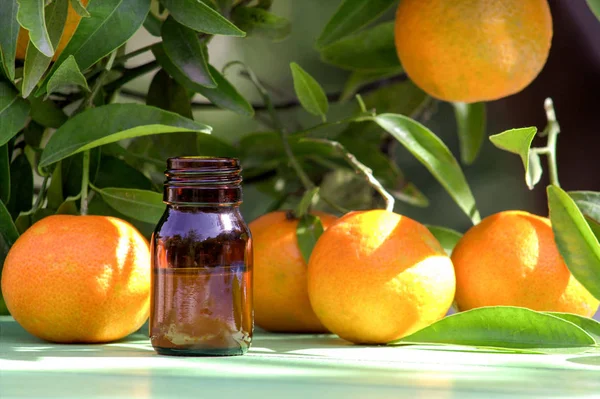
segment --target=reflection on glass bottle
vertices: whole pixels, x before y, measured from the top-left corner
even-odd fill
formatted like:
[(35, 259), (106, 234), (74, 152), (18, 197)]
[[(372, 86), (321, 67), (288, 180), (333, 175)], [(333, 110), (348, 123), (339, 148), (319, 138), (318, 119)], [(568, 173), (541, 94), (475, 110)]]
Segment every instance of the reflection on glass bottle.
[(164, 197), (167, 208), (152, 237), (153, 269), (150, 335), (152, 345), (159, 354), (174, 355), (234, 355), (246, 353), (250, 345), (253, 328), (252, 295), (252, 251), (250, 233), (239, 211), (241, 201), (240, 168), (237, 160), (225, 158), (183, 157), (169, 159)]

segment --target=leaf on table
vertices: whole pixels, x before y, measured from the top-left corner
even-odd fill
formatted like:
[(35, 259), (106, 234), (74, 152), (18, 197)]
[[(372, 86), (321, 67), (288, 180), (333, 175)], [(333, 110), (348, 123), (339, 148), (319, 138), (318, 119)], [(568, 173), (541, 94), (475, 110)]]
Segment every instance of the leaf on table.
[(180, 23), (196, 31), (214, 35), (222, 35), (244, 37), (245, 33), (211, 7), (202, 1), (196, 0), (161, 0), (161, 4), (168, 10), (171, 16)]
[[(95, 147), (129, 138), (155, 134), (182, 132), (210, 133), (212, 128), (176, 114), (145, 105), (130, 103), (132, 104), (111, 104), (87, 110), (70, 119), (57, 130), (52, 136), (45, 147), (40, 160), (40, 167), (46, 166), (72, 155)], [(89, 126), (96, 127), (90, 131)]]
[(10, 198), (10, 162), (8, 150), (8, 145), (7, 144), (0, 146), (0, 201), (7, 203)]
[(504, 306), (495, 306), (479, 308), (450, 315), (410, 335), (389, 344), (423, 343), (434, 344), (445, 344), (492, 348), (527, 350), (545, 353), (562, 352), (570, 354), (571, 350), (579, 351), (593, 347), (595, 341), (591, 335), (573, 323), (552, 315), (523, 308)]
[(25, 127), (30, 110), (29, 105), (26, 100), (22, 99), (18, 93), (11, 84), (0, 80), (0, 146), (1, 146), (9, 142), (19, 131)]
[(463, 163), (469, 165), (473, 163), (477, 157), (479, 153), (485, 137), (486, 129), (486, 114), (485, 103), (481, 102), (477, 103), (468, 103), (456, 102), (451, 104), (453, 105), (458, 129), (458, 134), (460, 146), (461, 159)]
[(15, 78), (15, 61), (18, 35), (20, 26), (17, 20), (18, 3), (17, 0), (4, 0), (0, 2), (0, 54), (7, 76), (13, 82)]
[(600, 300), (600, 244), (591, 228), (575, 202), (567, 193), (557, 186), (549, 185), (547, 191), (551, 222), (555, 240), (560, 253), (569, 269), (574, 276), (595, 298)]
[(266, 38), (276, 42), (281, 41), (288, 37), (291, 32), (291, 24), (289, 20), (283, 17), (274, 14), (262, 8), (254, 7), (235, 7), (232, 13), (232, 19), (239, 28), (246, 32), (248, 36), (256, 36)]
[(559, 318), (569, 321), (581, 328), (593, 337), (596, 341), (596, 343), (600, 344), (600, 322), (590, 318), (575, 314), (570, 313), (554, 312), (545, 312)]
[(397, 0), (344, 0), (327, 24), (317, 40), (317, 46), (321, 48), (333, 43), (361, 29), (380, 16), (394, 4)]
[(46, 98), (52, 93), (66, 86), (78, 86), (89, 92), (90, 91), (86, 80), (84, 76), (81, 72), (74, 57), (71, 55), (61, 64), (47, 82), (47, 93)]
[(213, 89), (202, 86), (193, 82), (178, 69), (171, 61), (164, 51), (163, 47), (160, 43), (152, 47), (152, 51), (159, 64), (179, 83), (186, 88), (202, 95), (208, 99), (217, 106), (223, 109), (227, 109), (242, 115), (252, 117), (254, 114), (254, 110), (250, 104), (223, 75), (210, 65), (209, 68), (210, 73), (217, 83), (217, 87)]
[(149, 87), (146, 99), (146, 104), (152, 106), (176, 113), (189, 119), (193, 119), (191, 101), (186, 88), (170, 77), (166, 70), (160, 69), (153, 78)]
[(82, 18), (86, 18), (90, 17), (90, 13), (88, 12), (86, 8), (83, 4), (81, 0), (70, 0), (70, 3), (75, 12)]
[(462, 238), (462, 234), (452, 229), (446, 227), (438, 226), (427, 225), (428, 230), (430, 231), (439, 242), (449, 256), (451, 255), (454, 248), (458, 242)]
[(394, 38), (394, 22), (386, 22), (369, 29), (342, 39), (320, 50), (322, 60), (330, 64), (341, 68), (355, 71), (356, 70), (364, 72), (375, 72), (388, 71), (393, 69), (398, 70), (402, 68), (397, 55)]
[(191, 81), (202, 86), (210, 88), (214, 88), (218, 85), (210, 72), (205, 50), (199, 40), (195, 31), (179, 23), (174, 18), (170, 17), (163, 23), (161, 31), (163, 42), (163, 48), (173, 65)]
[(72, 37), (52, 67), (36, 93), (38, 96), (45, 93), (47, 83), (58, 68), (70, 55), (74, 57), (81, 71), (85, 70), (122, 45), (136, 33), (146, 17), (150, 8), (151, 0), (95, 0), (88, 3), (87, 10), (93, 17), (81, 19)]
[(528, 127), (522, 128), (508, 130), (499, 134), (493, 135), (489, 137), (490, 141), (497, 147), (520, 156), (522, 160), (525, 170), (525, 177), (526, 183), (529, 189), (533, 189), (535, 184), (541, 175), (540, 169), (537, 169), (537, 163), (535, 160), (534, 170), (530, 172), (530, 150), (531, 144), (537, 132), (537, 128), (533, 127)]
[(327, 97), (323, 89), (316, 80), (296, 63), (291, 63), (290, 66), (292, 73), (295, 92), (301, 104), (305, 110), (314, 115), (322, 117), (325, 122), (326, 116), (329, 106)]
[(162, 194), (153, 191), (125, 188), (112, 188), (94, 188), (102, 197), (107, 204), (119, 212), (129, 217), (145, 222), (155, 224), (158, 222), (165, 210), (165, 205), (162, 200), (163, 198)]
[(45, 17), (45, 0), (17, 0), (19, 7), (18, 6), (17, 20), (23, 29), (29, 31), (29, 38), (31, 43), (43, 54), (48, 57), (52, 57), (54, 54), (54, 48), (48, 32)]
[(436, 135), (423, 125), (403, 115), (395, 114), (381, 114), (374, 118), (375, 122), (395, 138), (425, 166), (447, 191), (474, 224), (479, 224), (480, 216), (472, 193), (460, 166), (450, 151)]
[(34, 186), (32, 168), (25, 154), (21, 153), (11, 162), (10, 169), (10, 180), (11, 184), (10, 193), (10, 198), (7, 204), (7, 208), (13, 219), (16, 219), (20, 213), (28, 211), (32, 208), (33, 202), (33, 194)]
[[(26, 99), (34, 89), (46, 71), (51, 61), (52, 57), (46, 55), (37, 49), (31, 40), (27, 47), (23, 73), (23, 79), (21, 88), (22, 96)], [(51, 43), (54, 48), (58, 45), (64, 28), (67, 17), (68, 9), (68, 0), (55, 0), (45, 8), (45, 19), (47, 30)]]
[(301, 217), (298, 223), (296, 231), (298, 245), (302, 254), (304, 261), (308, 264), (312, 251), (318, 239), (324, 231), (320, 218), (317, 216), (308, 213)]

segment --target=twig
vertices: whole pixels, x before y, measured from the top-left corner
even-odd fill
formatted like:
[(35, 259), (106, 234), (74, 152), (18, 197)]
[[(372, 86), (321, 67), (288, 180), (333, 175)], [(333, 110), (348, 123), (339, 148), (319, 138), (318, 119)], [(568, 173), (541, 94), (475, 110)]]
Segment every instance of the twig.
[[(158, 64), (156, 60), (154, 60), (147, 63), (134, 68), (129, 69), (125, 70), (124, 75), (110, 83), (105, 86), (105, 91), (110, 92), (116, 90), (120, 88), (124, 85), (137, 78), (157, 68)], [(144, 95), (140, 95), (141, 99), (145, 99), (147, 97)]]
[(123, 55), (116, 58), (114, 62), (117, 65), (122, 64), (126, 61), (137, 56), (147, 52), (151, 50), (151, 48), (157, 43), (152, 43), (152, 44), (142, 47), (129, 53)]
[(84, 151), (83, 156), (83, 162), (82, 179), (81, 190), (80, 213), (82, 215), (87, 215), (88, 211), (88, 192), (89, 178), (90, 156), (90, 150)]

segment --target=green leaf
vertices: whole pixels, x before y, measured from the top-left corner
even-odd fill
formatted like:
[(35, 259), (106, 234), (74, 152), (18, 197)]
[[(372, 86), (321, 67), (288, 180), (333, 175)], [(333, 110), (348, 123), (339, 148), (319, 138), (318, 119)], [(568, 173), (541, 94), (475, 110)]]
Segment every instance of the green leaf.
[(419, 331), (392, 343), (392, 344), (415, 343), (448, 344), (493, 348), (522, 349), (543, 352), (562, 351), (569, 352), (569, 348), (576, 348), (589, 347), (595, 344), (593, 337), (574, 324), (555, 316), (522, 308), (503, 306), (479, 308), (454, 314), (446, 317)]
[(83, 18), (87, 18), (90, 17), (90, 13), (88, 12), (86, 8), (81, 1), (82, 0), (70, 0), (70, 4), (77, 14)]
[[(101, 161), (98, 169), (98, 173), (94, 181), (94, 185), (101, 189), (108, 187), (119, 188), (131, 188), (145, 190), (153, 190), (153, 183), (142, 173), (122, 160), (115, 157), (102, 154)], [(202, 136), (211, 137), (210, 135), (200, 135)]]
[(54, 48), (47, 30), (45, 15), (45, 0), (17, 0), (19, 6), (17, 15), (17, 19), (22, 28), (28, 30), (30, 42), (43, 54), (48, 57), (52, 57), (54, 54)]
[(587, 0), (587, 3), (590, 9), (596, 16), (599, 21), (600, 21), (600, 0)]
[(163, 38), (163, 49), (173, 64), (190, 80), (202, 86), (212, 88), (216, 88), (216, 82), (210, 73), (205, 51), (202, 47), (195, 31), (185, 26), (180, 24), (170, 16), (162, 25), (161, 33)]
[(0, 2), (0, 53), (4, 67), (8, 77), (12, 82), (15, 78), (15, 63), (17, 40), (20, 26), (17, 20), (17, 13), (18, 7), (17, 0), (4, 0)]
[[(52, 58), (42, 53), (34, 46), (31, 40), (27, 47), (24, 67), (23, 72), (23, 80), (21, 90), (23, 98), (27, 98), (34, 89), (46, 71), (50, 63)], [(45, 9), (45, 20), (50, 41), (53, 47), (57, 46), (61, 37), (67, 17), (68, 9), (68, 0), (55, 0)]]
[(297, 241), (304, 260), (308, 264), (312, 251), (319, 237), (320, 237), (324, 230), (323, 226), (319, 217), (311, 214), (305, 214), (299, 221), (296, 229)]
[(226, 157), (236, 157), (239, 155), (237, 149), (228, 143), (212, 135), (197, 135), (197, 155), (203, 156)]
[(448, 255), (449, 256), (451, 255), (454, 248), (458, 242), (462, 238), (462, 234), (452, 229), (444, 227), (427, 225), (426, 226), (429, 230), (435, 237), (440, 243)]
[(477, 157), (484, 140), (486, 129), (486, 114), (485, 103), (469, 103), (456, 102), (451, 104), (453, 105), (457, 123), (460, 146), (461, 159), (463, 163), (469, 165), (473, 163)]
[(360, 88), (367, 85), (378, 81), (396, 76), (403, 72), (402, 66), (398, 66), (397, 68), (393, 68), (389, 70), (375, 71), (354, 71), (349, 77), (344, 86), (340, 99), (341, 102), (347, 101), (353, 97)]
[(94, 188), (102, 197), (104, 201), (114, 209), (123, 214), (134, 219), (149, 223), (156, 224), (162, 216), (166, 207), (162, 201), (162, 194), (153, 191), (123, 188), (103, 188), (105, 189)]
[(55, 213), (56, 214), (74, 215), (78, 215), (80, 214), (79, 210), (77, 206), (77, 202), (78, 198), (72, 197), (68, 197), (58, 208)]
[(543, 173), (543, 169), (541, 163), (540, 156), (536, 153), (530, 151), (529, 156), (529, 163), (527, 172), (526, 177), (526, 182), (530, 187), (534, 187), (541, 179)]
[(431, 131), (419, 123), (405, 116), (396, 114), (383, 114), (374, 118), (375, 122), (394, 137), (410, 151), (432, 174), (448, 192), (458, 205), (470, 218), (474, 224), (479, 224), (480, 217), (474, 198), (459, 164), (444, 143)]
[(305, 110), (314, 115), (321, 116), (325, 122), (329, 105), (327, 97), (323, 89), (316, 80), (297, 64), (292, 62), (290, 65), (293, 77), (295, 92), (301, 104)]
[(10, 168), (10, 179), (11, 185), (10, 194), (10, 198), (7, 204), (7, 208), (13, 218), (16, 219), (20, 213), (28, 211), (32, 208), (33, 202), (33, 189), (34, 189), (32, 168), (25, 154), (21, 152), (12, 162)]
[(30, 121), (30, 122), (24, 130), (24, 139), (26, 144), (32, 148), (36, 149), (40, 149), (44, 135), (45, 131), (44, 127), (34, 121)]
[(596, 299), (600, 299), (600, 244), (574, 200), (560, 188), (550, 184), (547, 189), (551, 221), (556, 243), (560, 253), (569, 269), (574, 276)]
[[(19, 234), (10, 214), (5, 205), (3, 201), (0, 201), (0, 233), (4, 239), (8, 247), (12, 246), (12, 244), (19, 238)], [(2, 264), (5, 262), (1, 261), (0, 264), (0, 271)]]
[(600, 223), (593, 219), (588, 216), (584, 215), (585, 218), (596, 238), (596, 239), (600, 241)]
[[(128, 138), (155, 134), (179, 132), (187, 132), (210, 133), (211, 127), (193, 121), (170, 112), (164, 111), (154, 107), (132, 103), (130, 104), (111, 104), (87, 110), (70, 119), (55, 132), (45, 147), (40, 160), (40, 167), (44, 167), (74, 154), (99, 146)], [(95, 129), (88, 129), (93, 125)]]
[(217, 87), (213, 89), (202, 86), (193, 82), (182, 73), (170, 60), (164, 51), (163, 47), (160, 43), (152, 47), (152, 51), (158, 62), (176, 81), (186, 88), (202, 95), (208, 99), (214, 104), (221, 108), (230, 110), (242, 115), (250, 117), (254, 115), (254, 111), (252, 107), (231, 84), (226, 80), (224, 76), (209, 64), (209, 70), (211, 75), (217, 83)]
[(162, 25), (163, 21), (156, 16), (153, 12), (149, 12), (146, 18), (143, 23), (143, 25), (147, 32), (156, 37), (160, 37), (161, 33)]
[(61, 64), (47, 82), (47, 96), (52, 93), (55, 92), (64, 87), (74, 85), (82, 87), (86, 91), (90, 91), (86, 80), (84, 76), (81, 72), (74, 57), (71, 55)]
[(63, 193), (62, 168), (62, 162), (59, 162), (54, 169), (51, 178), (50, 184), (47, 191), (47, 207), (51, 209), (58, 209), (64, 203), (65, 199)]
[(40, 97), (31, 96), (29, 99), (30, 106), (31, 108), (30, 115), (33, 120), (39, 124), (46, 127), (57, 128), (61, 127), (68, 119), (67, 115), (51, 100), (45, 100)]
[(497, 147), (520, 156), (522, 160), (525, 170), (525, 180), (530, 190), (533, 189), (536, 173), (531, 173), (529, 169), (530, 155), (529, 157), (531, 144), (537, 132), (537, 128), (533, 127), (526, 127), (528, 128), (511, 129), (499, 134), (493, 135), (489, 137), (490, 141)]
[(328, 63), (344, 69), (371, 72), (387, 71), (401, 68), (400, 62), (397, 55), (394, 39), (394, 22), (386, 22), (367, 30), (347, 37), (331, 45), (321, 49), (321, 56), (322, 60)]
[(430, 97), (422, 90), (408, 79), (407, 81), (386, 85), (379, 89), (365, 95), (363, 99), (367, 109), (373, 109), (380, 113), (394, 113), (403, 115), (414, 118), (423, 108), (429, 102)]
[(0, 146), (5, 144), (19, 132), (26, 124), (29, 112), (29, 106), (27, 102), (20, 97), (18, 92), (8, 83), (0, 80)]
[(8, 145), (6, 144), (0, 147), (0, 201), (7, 203), (10, 197), (10, 161), (8, 151)]
[(161, 0), (161, 2), (169, 11), (173, 18), (182, 24), (196, 31), (216, 35), (223, 35), (243, 37), (246, 34), (212, 8), (200, 0)]
[(75, 58), (80, 70), (85, 70), (122, 45), (135, 34), (145, 19), (150, 7), (151, 0), (97, 0), (89, 2), (87, 9), (92, 18), (82, 18), (73, 36), (54, 64), (41, 86), (36, 95), (44, 94), (47, 82), (62, 63), (71, 55)]
[(281, 41), (288, 37), (291, 32), (291, 24), (288, 19), (278, 16), (262, 8), (252, 7), (237, 7), (233, 9), (232, 18), (236, 25), (250, 36), (256, 36), (266, 38), (275, 41)]
[(362, 28), (380, 16), (396, 2), (396, 0), (344, 0), (336, 12), (327, 24), (317, 41), (317, 46), (321, 48), (326, 46), (353, 33)]
[(593, 319), (582, 316), (575, 314), (570, 313), (552, 312), (545, 312), (559, 318), (560, 318), (568, 321), (576, 325), (585, 331), (593, 337), (596, 341), (596, 343), (600, 344), (600, 322)]
[(575, 202), (581, 211), (584, 215), (588, 216), (598, 222), (600, 222), (600, 192), (584, 191), (572, 191), (568, 193)]
[(167, 74), (162, 68), (156, 74), (152, 80), (149, 88), (146, 100), (146, 104), (150, 106), (154, 106), (165, 110), (177, 113), (189, 119), (193, 119), (190, 98), (185, 88)]

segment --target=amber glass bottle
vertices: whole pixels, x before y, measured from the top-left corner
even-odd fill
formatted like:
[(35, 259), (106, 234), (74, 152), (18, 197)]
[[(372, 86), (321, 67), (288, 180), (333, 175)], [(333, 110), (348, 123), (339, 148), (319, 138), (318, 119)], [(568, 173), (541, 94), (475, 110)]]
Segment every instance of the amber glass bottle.
[(252, 248), (250, 232), (239, 210), (242, 199), (241, 180), (241, 170), (238, 160), (231, 158), (180, 157), (167, 160), (166, 180), (164, 188), (164, 201), (167, 207), (152, 236), (152, 285), (150, 327), (150, 337), (152, 345), (159, 354), (168, 355), (206, 356), (215, 355), (240, 355), (246, 353), (250, 345), (253, 329), (252, 286)]

